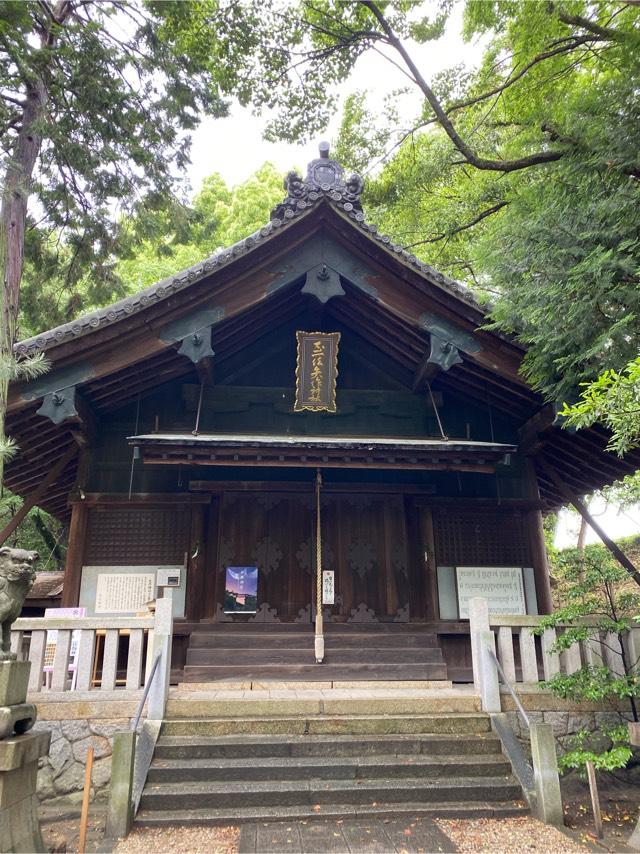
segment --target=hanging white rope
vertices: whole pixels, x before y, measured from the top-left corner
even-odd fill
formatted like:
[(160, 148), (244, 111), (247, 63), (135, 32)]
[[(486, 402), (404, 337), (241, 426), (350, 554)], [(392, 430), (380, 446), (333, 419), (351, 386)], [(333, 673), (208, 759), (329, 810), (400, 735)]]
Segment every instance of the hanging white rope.
[(322, 605), (322, 550), (321, 527), (321, 503), (320, 499), (322, 480), (320, 469), (317, 469), (316, 482), (316, 605), (315, 628), (315, 655), (316, 663), (322, 663), (324, 658), (324, 643), (323, 628)]

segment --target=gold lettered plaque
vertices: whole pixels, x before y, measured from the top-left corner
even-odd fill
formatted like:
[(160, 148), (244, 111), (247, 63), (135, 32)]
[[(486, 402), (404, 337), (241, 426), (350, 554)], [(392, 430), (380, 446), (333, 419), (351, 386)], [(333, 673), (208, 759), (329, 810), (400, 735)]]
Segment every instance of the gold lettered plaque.
[(297, 331), (296, 397), (293, 411), (310, 410), (336, 412), (336, 390), (338, 349), (340, 338), (340, 332), (328, 333)]

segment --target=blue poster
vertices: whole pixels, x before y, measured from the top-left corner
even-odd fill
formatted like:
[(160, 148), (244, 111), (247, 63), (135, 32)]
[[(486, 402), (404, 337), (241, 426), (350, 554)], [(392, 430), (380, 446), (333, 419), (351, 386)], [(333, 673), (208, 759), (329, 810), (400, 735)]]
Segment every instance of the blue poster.
[(226, 578), (224, 608), (224, 613), (256, 613), (257, 607), (258, 567), (226, 567)]

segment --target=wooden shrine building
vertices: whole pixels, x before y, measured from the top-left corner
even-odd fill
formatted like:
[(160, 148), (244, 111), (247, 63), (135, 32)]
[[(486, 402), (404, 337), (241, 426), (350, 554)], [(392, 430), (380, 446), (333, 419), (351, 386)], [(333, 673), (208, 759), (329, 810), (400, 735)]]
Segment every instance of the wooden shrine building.
[(633, 451), (623, 462), (605, 450), (608, 436), (597, 427), (572, 434), (560, 428), (553, 410), (529, 387), (519, 371), (524, 349), (510, 338), (482, 328), (486, 315), (468, 290), (417, 259), (366, 223), (360, 203), (361, 179), (345, 176), (325, 145), (303, 179), (291, 172), (286, 180), (287, 195), (263, 228), (235, 245), (128, 298), (16, 345), (19, 356), (45, 351), (52, 370), (35, 381), (11, 386), (7, 428), (21, 450), (6, 469), (6, 485), (71, 525), (62, 604), (87, 607), (87, 613), (132, 613), (172, 585), (176, 620), (175, 661), (180, 668), (197, 627), (216, 625), (220, 633), (237, 631), (236, 623), (295, 625), (308, 630), (309, 662), (313, 662), (312, 624), (317, 607), (318, 556), (324, 571), (324, 625), (328, 634), (337, 627), (399, 632), (421, 627), (436, 634), (451, 676), (462, 675), (468, 659), (467, 598), (481, 594), (503, 613), (548, 613), (551, 601), (541, 514), (639, 468), (640, 455)]

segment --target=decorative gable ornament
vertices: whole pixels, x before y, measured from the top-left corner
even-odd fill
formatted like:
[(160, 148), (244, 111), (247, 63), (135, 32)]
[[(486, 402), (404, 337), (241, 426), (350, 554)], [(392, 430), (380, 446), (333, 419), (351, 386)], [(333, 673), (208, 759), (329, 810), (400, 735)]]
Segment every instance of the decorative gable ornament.
[(336, 202), (342, 202), (343, 210), (363, 212), (360, 197), (364, 187), (363, 179), (357, 174), (352, 174), (345, 180), (343, 167), (336, 161), (329, 158), (329, 145), (326, 141), (319, 144), (320, 157), (309, 162), (305, 179), (293, 170), (285, 176), (284, 185), (287, 195), (283, 202), (275, 207), (271, 214), (271, 220), (285, 220), (294, 216), (295, 212), (310, 206), (324, 195)]

